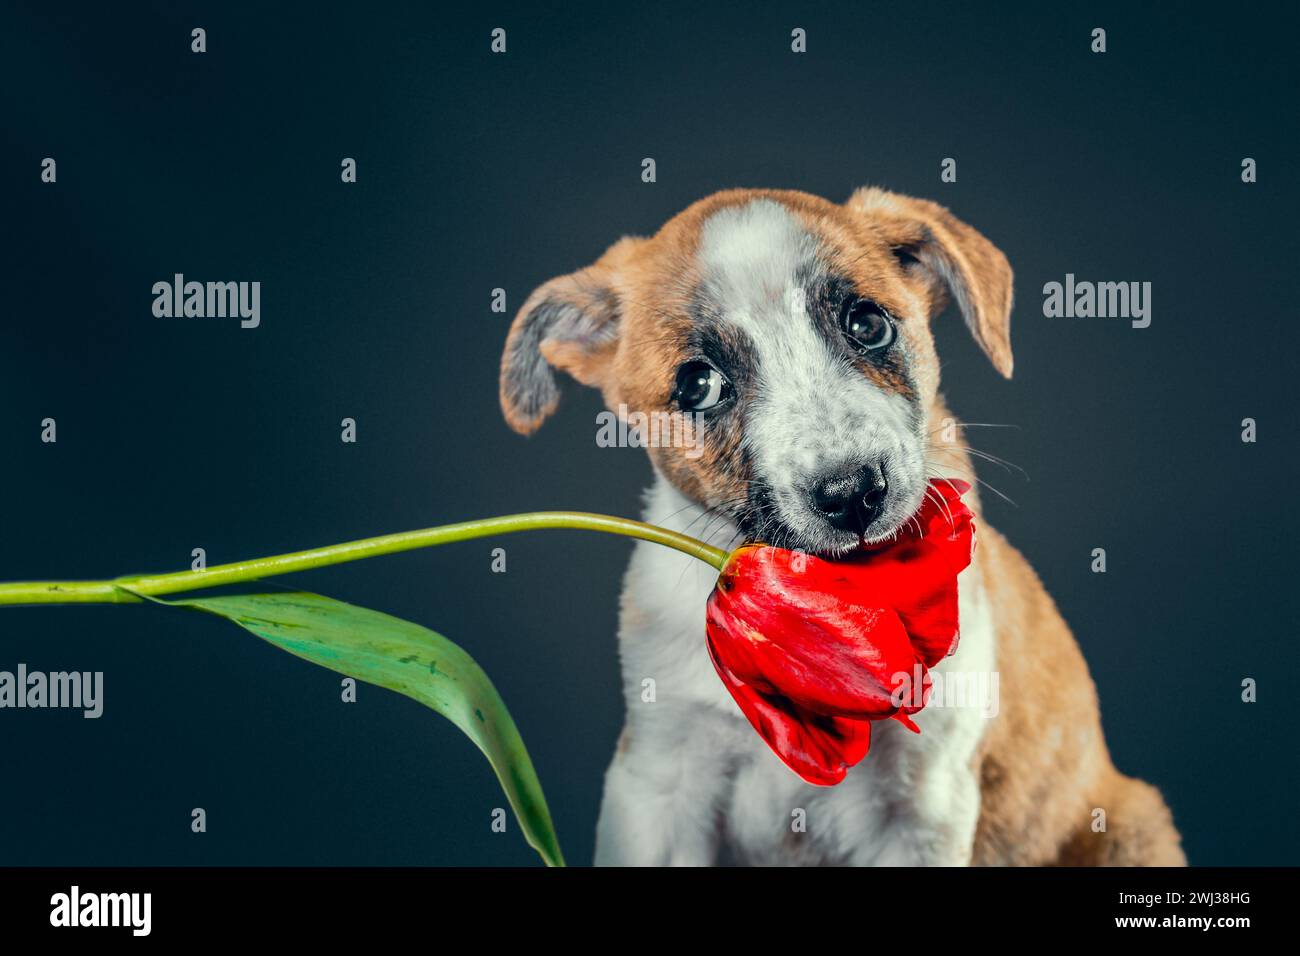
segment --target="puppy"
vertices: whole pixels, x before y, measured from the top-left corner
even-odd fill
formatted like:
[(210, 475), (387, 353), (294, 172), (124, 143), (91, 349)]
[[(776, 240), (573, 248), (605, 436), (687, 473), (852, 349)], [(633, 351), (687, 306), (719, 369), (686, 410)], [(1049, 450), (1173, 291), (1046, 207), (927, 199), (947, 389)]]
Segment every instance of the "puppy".
[[(973, 474), (962, 440), (952, 441), (930, 326), (950, 297), (998, 373), (1011, 376), (1012, 271), (1004, 255), (982, 235), (934, 203), (865, 187), (842, 206), (796, 191), (730, 190), (696, 202), (649, 238), (621, 238), (593, 265), (545, 283), (528, 298), (512, 324), (501, 363), (500, 398), (508, 424), (528, 435), (555, 409), (559, 395), (554, 369), (601, 390), (609, 408), (698, 415), (697, 447), (651, 447), (655, 479), (646, 496), (645, 520), (702, 536), (723, 548), (748, 538), (833, 558), (892, 536), (920, 506), (929, 477)], [(751, 728), (713, 670), (704, 644), (704, 608), (715, 574), (686, 556), (652, 544), (638, 543), (625, 578), (619, 637), (628, 717), (605, 781), (595, 861), (604, 865), (818, 864), (911, 865), (1165, 865), (1186, 863), (1170, 814), (1157, 790), (1114, 769), (1103, 738), (1094, 683), (1067, 626), (1024, 558), (980, 518), (974, 561), (958, 578), (962, 640), (935, 674), (996, 676), (996, 706), (929, 706), (918, 715), (919, 737), (892, 720), (874, 725), (871, 752), (834, 788), (810, 786), (786, 768)], [(646, 679), (654, 680), (654, 702), (641, 698)]]

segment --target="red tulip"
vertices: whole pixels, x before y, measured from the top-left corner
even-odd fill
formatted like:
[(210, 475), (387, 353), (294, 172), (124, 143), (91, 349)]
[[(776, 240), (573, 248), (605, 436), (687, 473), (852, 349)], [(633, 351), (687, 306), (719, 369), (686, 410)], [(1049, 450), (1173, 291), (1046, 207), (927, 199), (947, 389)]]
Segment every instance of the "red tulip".
[[(808, 783), (834, 785), (869, 751), (871, 721), (894, 718), (919, 733), (909, 716), (922, 708), (931, 682), (927, 671), (955, 647), (958, 634), (957, 574), (969, 564), (974, 544), (972, 514), (959, 499), (970, 487), (960, 480), (932, 480), (922, 507), (894, 539), (835, 562), (761, 544), (743, 546), (731, 554), (708, 601), (706, 624), (708, 649), (717, 672), (747, 718), (776, 754)], [(917, 697), (908, 683), (918, 672), (923, 680)]]

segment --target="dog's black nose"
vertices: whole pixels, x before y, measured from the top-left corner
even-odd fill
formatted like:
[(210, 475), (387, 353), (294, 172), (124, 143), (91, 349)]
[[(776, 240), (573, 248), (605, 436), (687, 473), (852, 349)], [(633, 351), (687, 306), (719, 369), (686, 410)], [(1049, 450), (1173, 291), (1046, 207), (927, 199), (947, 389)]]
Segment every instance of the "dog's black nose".
[(880, 514), (888, 486), (882, 471), (874, 466), (867, 466), (857, 470), (840, 473), (820, 481), (814, 486), (811, 496), (814, 507), (834, 527), (859, 534), (864, 533)]

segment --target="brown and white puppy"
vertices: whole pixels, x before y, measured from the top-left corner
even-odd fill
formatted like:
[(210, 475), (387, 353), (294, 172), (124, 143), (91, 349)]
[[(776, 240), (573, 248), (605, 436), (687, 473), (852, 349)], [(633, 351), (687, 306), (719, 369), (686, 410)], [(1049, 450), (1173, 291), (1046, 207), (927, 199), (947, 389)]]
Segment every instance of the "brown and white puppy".
[[(832, 557), (890, 536), (917, 510), (930, 476), (972, 475), (964, 444), (936, 437), (949, 413), (939, 393), (939, 366), (929, 326), (950, 296), (997, 371), (1010, 377), (1012, 271), (999, 249), (937, 204), (866, 187), (841, 205), (794, 191), (731, 190), (698, 201), (649, 238), (623, 238), (591, 266), (544, 284), (523, 304), (506, 342), (499, 388), (506, 419), (521, 434), (534, 431), (558, 404), (554, 368), (601, 390), (610, 409), (698, 413), (697, 447), (651, 447), (656, 480), (647, 494), (646, 519), (732, 546), (744, 537)], [(654, 545), (638, 544), (625, 580), (619, 635), (628, 719), (607, 777), (598, 830), (598, 864), (821, 863), (898, 864), (1182, 864), (1185, 860), (1169, 813), (1157, 790), (1114, 769), (1102, 736), (1095, 689), (1079, 649), (1049, 596), (1021, 555), (980, 519), (975, 560), (959, 579), (963, 640), (935, 672), (951, 678), (995, 675), (996, 702), (935, 702), (919, 715), (920, 737), (891, 721), (876, 725), (871, 753), (835, 788), (810, 787), (785, 768), (753, 732), (714, 673), (705, 649), (703, 607), (714, 576), (708, 567)], [(654, 702), (642, 699), (646, 680), (654, 680)]]

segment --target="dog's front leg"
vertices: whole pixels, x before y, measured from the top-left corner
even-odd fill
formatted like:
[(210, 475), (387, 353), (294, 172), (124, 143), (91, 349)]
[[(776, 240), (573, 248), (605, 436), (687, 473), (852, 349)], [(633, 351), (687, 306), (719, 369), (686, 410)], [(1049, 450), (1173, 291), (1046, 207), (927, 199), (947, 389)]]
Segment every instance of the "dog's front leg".
[[(663, 735), (664, 723), (656, 721), (654, 726), (629, 722), (620, 738), (618, 749), (607, 772), (597, 831), (595, 861), (597, 866), (709, 866), (716, 862), (720, 840), (719, 809), (732, 777), (719, 769), (715, 756), (697, 743), (694, 747), (677, 734)], [(691, 718), (684, 717), (678, 727), (691, 726)]]

